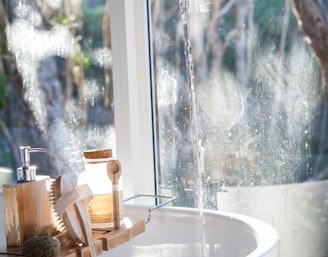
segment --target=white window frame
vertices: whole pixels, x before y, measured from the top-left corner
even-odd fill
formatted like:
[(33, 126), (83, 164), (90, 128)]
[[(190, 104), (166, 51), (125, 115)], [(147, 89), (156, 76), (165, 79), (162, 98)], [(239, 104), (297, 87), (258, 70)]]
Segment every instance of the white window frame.
[(137, 194), (155, 194), (155, 174), (154, 169), (155, 165), (152, 121), (151, 98), (151, 82), (149, 58), (149, 39), (147, 21), (147, 1), (143, 0), (110, 0), (111, 32), (113, 71), (115, 125), (116, 129), (116, 154), (122, 165), (122, 171), (124, 195), (125, 198)]

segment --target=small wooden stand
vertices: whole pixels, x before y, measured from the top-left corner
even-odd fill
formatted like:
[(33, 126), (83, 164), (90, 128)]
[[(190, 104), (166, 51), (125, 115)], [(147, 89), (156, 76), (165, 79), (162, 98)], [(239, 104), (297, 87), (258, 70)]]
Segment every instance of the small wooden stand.
[[(114, 248), (129, 241), (134, 237), (144, 232), (145, 230), (145, 221), (143, 220), (134, 221), (128, 218), (123, 218), (125, 219), (124, 224), (119, 229), (115, 229), (112, 231), (107, 232), (103, 231), (93, 231), (92, 236), (97, 255), (103, 254), (103, 251), (109, 251)], [(89, 247), (87, 246), (66, 245), (62, 247), (59, 257), (89, 257), (90, 255)], [(0, 254), (5, 254), (8, 256), (15, 254), (16, 255), (22, 255), (21, 247), (8, 247), (6, 248), (0, 248)]]

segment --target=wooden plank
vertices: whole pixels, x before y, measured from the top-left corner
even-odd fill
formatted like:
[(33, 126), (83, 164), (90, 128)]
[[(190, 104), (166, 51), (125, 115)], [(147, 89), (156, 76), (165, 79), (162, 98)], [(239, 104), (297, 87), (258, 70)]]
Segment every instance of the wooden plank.
[(133, 226), (129, 229), (130, 234), (130, 238), (132, 238), (144, 232), (145, 232), (145, 222), (144, 220), (140, 220), (140, 221), (135, 222)]
[(129, 235), (129, 230), (127, 229), (116, 229), (108, 233), (103, 235), (99, 238), (102, 240), (104, 249), (106, 250), (110, 250), (120, 245), (129, 241), (130, 239)]

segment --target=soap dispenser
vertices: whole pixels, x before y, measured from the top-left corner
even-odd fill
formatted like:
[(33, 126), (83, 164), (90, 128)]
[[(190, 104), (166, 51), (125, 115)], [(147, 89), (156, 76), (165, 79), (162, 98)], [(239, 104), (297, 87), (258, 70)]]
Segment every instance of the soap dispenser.
[(51, 236), (54, 232), (53, 215), (51, 208), (48, 206), (52, 206), (51, 191), (50, 193), (52, 180), (50, 176), (42, 175), (36, 175), (36, 166), (30, 164), (30, 153), (39, 152), (46, 152), (46, 150), (42, 148), (32, 148), (29, 146), (21, 146), (19, 150), (20, 150), (22, 165), (17, 170), (17, 180), (3, 185), (3, 198), (4, 214), (6, 237), (7, 246), (21, 246), (24, 241), (36, 235), (47, 235)]
[(45, 152), (48, 150), (41, 148), (32, 148), (29, 146), (20, 146), (20, 154), (22, 165), (21, 167), (17, 168), (17, 180), (18, 182), (22, 182), (35, 181), (36, 179), (36, 174), (37, 166), (33, 165), (30, 165), (30, 153), (37, 152)]

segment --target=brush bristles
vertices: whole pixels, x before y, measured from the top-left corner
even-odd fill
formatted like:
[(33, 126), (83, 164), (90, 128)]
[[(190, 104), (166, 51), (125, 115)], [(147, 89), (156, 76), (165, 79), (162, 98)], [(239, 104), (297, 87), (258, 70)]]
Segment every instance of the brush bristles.
[(59, 216), (54, 207), (56, 202), (55, 191), (55, 181), (54, 179), (50, 179), (49, 178), (47, 187), (49, 200), (49, 207), (51, 211), (52, 215), (52, 221), (55, 232), (54, 234), (60, 233), (65, 231), (66, 229), (63, 221), (61, 217)]

